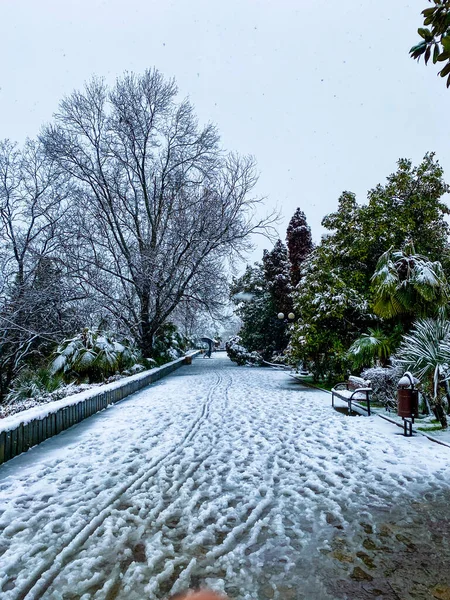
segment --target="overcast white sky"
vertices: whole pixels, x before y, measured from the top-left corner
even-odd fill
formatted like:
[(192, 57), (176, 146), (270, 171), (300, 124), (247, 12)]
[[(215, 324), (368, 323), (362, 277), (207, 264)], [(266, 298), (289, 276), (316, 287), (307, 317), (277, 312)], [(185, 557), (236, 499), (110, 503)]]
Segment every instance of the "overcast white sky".
[[(261, 174), (257, 192), (267, 198), (267, 208), (280, 207), (284, 218), (278, 229), (284, 239), (286, 226), (298, 205), (305, 211), (316, 241), (320, 240), (322, 217), (336, 208), (340, 192), (351, 189), (363, 202), (368, 189), (383, 181), (401, 156), (418, 162), (428, 149), (435, 151), (450, 180), (449, 111), (450, 91), (436, 74), (437, 68), (416, 63), (409, 58), (408, 49), (416, 42), (421, 10), (427, 7), (426, 0), (216, 0), (0, 0), (0, 137), (20, 141), (37, 134), (42, 124), (50, 119), (60, 99), (96, 73), (112, 81), (126, 70), (141, 72), (152, 65), (177, 81), (181, 96), (190, 96), (201, 121), (216, 122), (226, 148), (255, 155)], [(261, 241), (252, 259), (256, 260), (268, 243)]]

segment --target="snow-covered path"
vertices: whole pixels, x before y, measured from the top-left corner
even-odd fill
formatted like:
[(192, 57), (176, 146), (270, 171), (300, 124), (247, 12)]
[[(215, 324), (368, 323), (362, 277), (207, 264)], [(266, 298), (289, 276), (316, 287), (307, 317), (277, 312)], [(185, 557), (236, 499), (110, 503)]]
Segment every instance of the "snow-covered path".
[(221, 354), (210, 360), (199, 359), (169, 377), (0, 467), (0, 589), (5, 600), (41, 598), (62, 599), (160, 599), (186, 588), (205, 584), (227, 591), (235, 600), (283, 598), (328, 600), (348, 597), (344, 586), (336, 586), (336, 581), (354, 581), (353, 598), (385, 597), (413, 598), (409, 595), (375, 595), (371, 562), (377, 545), (376, 535), (383, 536), (385, 553), (396, 553), (395, 544), (407, 544), (394, 534), (390, 545), (380, 528), (380, 515), (392, 509), (396, 522), (408, 520), (414, 503), (432, 502), (450, 491), (450, 450), (420, 437), (403, 438), (397, 428), (376, 418), (350, 418), (332, 410), (328, 394), (299, 387), (283, 373), (265, 369), (236, 367)]

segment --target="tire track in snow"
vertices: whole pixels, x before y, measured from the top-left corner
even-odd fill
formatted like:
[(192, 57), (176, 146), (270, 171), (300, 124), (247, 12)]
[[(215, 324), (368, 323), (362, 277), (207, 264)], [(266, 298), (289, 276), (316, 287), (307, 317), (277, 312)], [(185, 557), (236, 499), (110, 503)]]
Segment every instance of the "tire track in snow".
[[(271, 450), (267, 455), (268, 461), (271, 465), (270, 471), (268, 471), (268, 491), (254, 507), (248, 509), (246, 517), (243, 521), (232, 527), (221, 544), (217, 546), (208, 552), (203, 562), (203, 568), (217, 558), (222, 557), (233, 552), (241, 542), (240, 541), (247, 532), (248, 536), (252, 540), (252, 531), (257, 522), (260, 521), (272, 511), (274, 498), (273, 488), (274, 486), (274, 477), (278, 473), (277, 463), (275, 459), (276, 455), (275, 451)], [(232, 379), (225, 393), (225, 407), (228, 408), (230, 402), (228, 392), (231, 386)], [(265, 438), (269, 446), (270, 444), (269, 439)]]
[[(159, 497), (158, 502), (146, 516), (146, 520), (150, 525), (144, 532), (154, 540), (159, 540), (159, 536), (163, 536), (163, 531), (167, 529), (174, 530), (174, 520), (177, 524), (182, 516), (186, 516), (186, 511), (183, 505), (183, 498), (190, 494), (195, 495), (195, 488), (196, 484), (195, 475), (204, 465), (216, 445), (218, 429), (222, 429), (222, 422), (213, 424), (209, 419), (209, 410), (199, 427), (203, 427), (207, 421), (208, 429), (204, 435), (209, 437), (209, 443), (194, 460), (187, 456), (189, 462), (186, 469), (182, 469), (183, 465), (179, 461), (181, 453), (172, 457), (169, 463), (165, 463), (165, 468), (175, 465), (180, 467), (182, 475), (177, 471), (172, 472), (170, 479), (164, 483), (164, 487), (154, 478), (148, 480), (148, 487), (142, 485), (138, 491), (138, 496), (133, 497), (134, 507), (148, 499), (152, 491)], [(176, 572), (185, 579), (193, 568), (195, 564), (184, 556), (179, 556), (169, 559), (165, 556), (161, 556), (155, 563), (155, 568), (159, 560), (164, 560), (164, 566), (155, 575), (152, 580), (152, 588), (156, 589), (167, 584)], [(101, 573), (101, 579), (96, 582), (94, 586), (109, 598), (109, 590), (115, 587), (120, 587), (121, 579), (126, 577), (131, 565), (129, 562), (125, 569), (117, 569), (117, 565), (108, 565), (109, 571)], [(217, 406), (218, 400), (222, 399), (222, 415), (226, 414), (227, 393), (233, 382), (232, 377), (228, 379), (222, 392), (223, 376), (212, 391), (215, 397), (214, 406)], [(80, 548), (80, 552), (86, 551), (88, 558), (84, 556), (78, 560), (89, 561), (89, 557), (101, 555), (95, 543), (86, 548)], [(166, 591), (173, 593), (171, 583)], [(117, 515), (110, 514), (111, 519), (117, 520)], [(165, 537), (166, 542), (178, 543)], [(54, 590), (60, 588), (55, 584)], [(220, 395), (216, 392), (220, 388)], [(134, 515), (129, 515), (132, 520)], [(192, 436), (190, 442), (194, 441)], [(100, 543), (105, 543), (100, 539)]]
[(204, 419), (208, 417), (210, 406), (214, 398), (214, 393), (222, 381), (221, 373), (215, 373), (216, 381), (212, 384), (199, 416), (189, 428), (181, 440), (164, 455), (155, 460), (148, 468), (140, 470), (124, 484), (119, 487), (93, 518), (75, 530), (70, 541), (56, 551), (53, 556), (35, 569), (28, 580), (19, 589), (14, 591), (11, 597), (15, 600), (36, 600), (43, 595), (73, 556), (104, 522), (126, 492), (132, 493), (136, 491), (152, 477), (153, 477), (167, 460), (181, 454), (184, 448), (195, 435)]
[[(26, 527), (23, 527), (23, 531), (24, 537), (20, 540), (24, 543), (31, 543), (33, 536), (32, 532), (38, 529), (42, 530), (53, 525), (55, 521), (54, 506), (50, 505), (44, 502), (42, 508), (34, 513), (26, 522)], [(13, 528), (6, 526), (3, 532), (9, 536), (9, 545), (7, 540), (2, 540), (4, 552), (8, 551), (17, 542), (18, 538), (15, 534), (18, 530), (16, 525), (16, 531), (8, 531)], [(79, 502), (79, 498), (74, 498), (71, 503), (65, 502), (65, 507), (71, 506), (75, 506), (75, 510), (71, 517), (78, 516), (82, 518), (85, 513), (86, 505), (78, 506)], [(146, 443), (156, 440), (163, 434), (167, 426), (165, 423), (162, 427), (149, 433), (145, 438)], [(83, 484), (85, 481), (77, 481), (78, 485)], [(97, 497), (97, 493), (93, 492), (93, 497)], [(137, 472), (133, 470), (133, 475)], [(28, 533), (28, 538), (24, 536)], [(19, 526), (23, 526), (20, 522)]]
[[(162, 553), (157, 563), (153, 565), (151, 581), (145, 589), (146, 596), (153, 598), (157, 596), (176, 593), (189, 586), (191, 581), (195, 582), (197, 573), (209, 573), (213, 578), (217, 567), (217, 559), (226, 559), (227, 555), (232, 555), (238, 547), (243, 551), (255, 542), (262, 529), (272, 517), (272, 513), (277, 510), (272, 490), (278, 469), (275, 451), (270, 451), (267, 455), (268, 461), (266, 483), (267, 487), (257, 502), (243, 502), (238, 512), (235, 524), (226, 523), (227, 517), (216, 518), (215, 523), (208, 524), (208, 510), (203, 518), (194, 514), (195, 507), (185, 506), (178, 520), (197, 521), (197, 528), (206, 534), (220, 537), (204, 557), (192, 556), (193, 548), (186, 547), (182, 556), (177, 552), (172, 559)], [(216, 467), (221, 464), (226, 465), (226, 474), (233, 467), (241, 475), (252, 462), (252, 454), (248, 454), (238, 465), (234, 464), (228, 449), (236, 440), (241, 438), (241, 430), (228, 410), (230, 401), (228, 392), (234, 382), (231, 374), (230, 380), (224, 392), (222, 419), (220, 426), (220, 434), (225, 433), (220, 445), (225, 449), (215, 455), (214, 462)], [(170, 543), (172, 538), (158, 538), (159, 546)], [(233, 504), (241, 504), (240, 499), (233, 494), (229, 501)], [(184, 532), (183, 542), (193, 533)], [(199, 481), (194, 481), (193, 493), (198, 485)], [(160, 572), (156, 567), (163, 560)], [(271, 445), (269, 440), (265, 439), (267, 446)], [(181, 504), (183, 500), (179, 498), (176, 502)]]

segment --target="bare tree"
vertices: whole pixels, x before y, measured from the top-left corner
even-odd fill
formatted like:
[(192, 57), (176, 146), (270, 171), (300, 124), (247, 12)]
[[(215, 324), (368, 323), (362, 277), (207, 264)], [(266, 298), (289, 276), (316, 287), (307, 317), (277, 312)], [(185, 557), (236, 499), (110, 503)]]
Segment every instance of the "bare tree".
[(220, 274), (224, 260), (231, 254), (241, 252), (248, 247), (250, 233), (267, 231), (274, 217), (255, 221), (255, 210), (261, 201), (250, 195), (257, 179), (253, 158), (224, 153), (220, 147), (218, 134), (214, 125), (199, 126), (192, 107), (187, 100), (176, 103), (177, 89), (173, 81), (167, 81), (157, 70), (148, 70), (141, 76), (126, 73), (110, 90), (102, 80), (94, 79), (80, 92), (75, 92), (62, 101), (54, 123), (44, 130), (42, 138), (49, 156), (77, 182), (77, 216), (73, 220), (72, 243), (68, 249), (72, 263), (77, 265), (80, 285), (94, 293), (97, 299), (114, 317), (131, 331), (145, 354), (151, 356), (155, 337), (160, 327), (173, 313), (182, 300), (209, 303), (215, 301), (206, 291)]
[(65, 200), (68, 193), (67, 182), (57, 165), (48, 160), (40, 144), (32, 141), (27, 141), (22, 150), (8, 140), (0, 141), (0, 400), (5, 395), (12, 380), (26, 361), (43, 347), (55, 342), (62, 335), (67, 316), (67, 304), (75, 300), (67, 292), (63, 269), (58, 258), (59, 238), (59, 225), (64, 213)]

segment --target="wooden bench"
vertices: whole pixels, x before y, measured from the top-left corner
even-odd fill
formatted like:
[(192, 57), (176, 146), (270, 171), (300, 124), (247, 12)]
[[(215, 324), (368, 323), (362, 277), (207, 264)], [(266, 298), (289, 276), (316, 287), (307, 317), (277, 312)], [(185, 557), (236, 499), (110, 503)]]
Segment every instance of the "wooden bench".
[(366, 408), (368, 416), (370, 416), (370, 395), (372, 391), (371, 382), (358, 377), (350, 376), (348, 381), (339, 383), (334, 386), (331, 391), (332, 395), (332, 405), (334, 408), (334, 401), (335, 397), (347, 402), (349, 413), (351, 410), (352, 402), (366, 402), (368, 408)]

